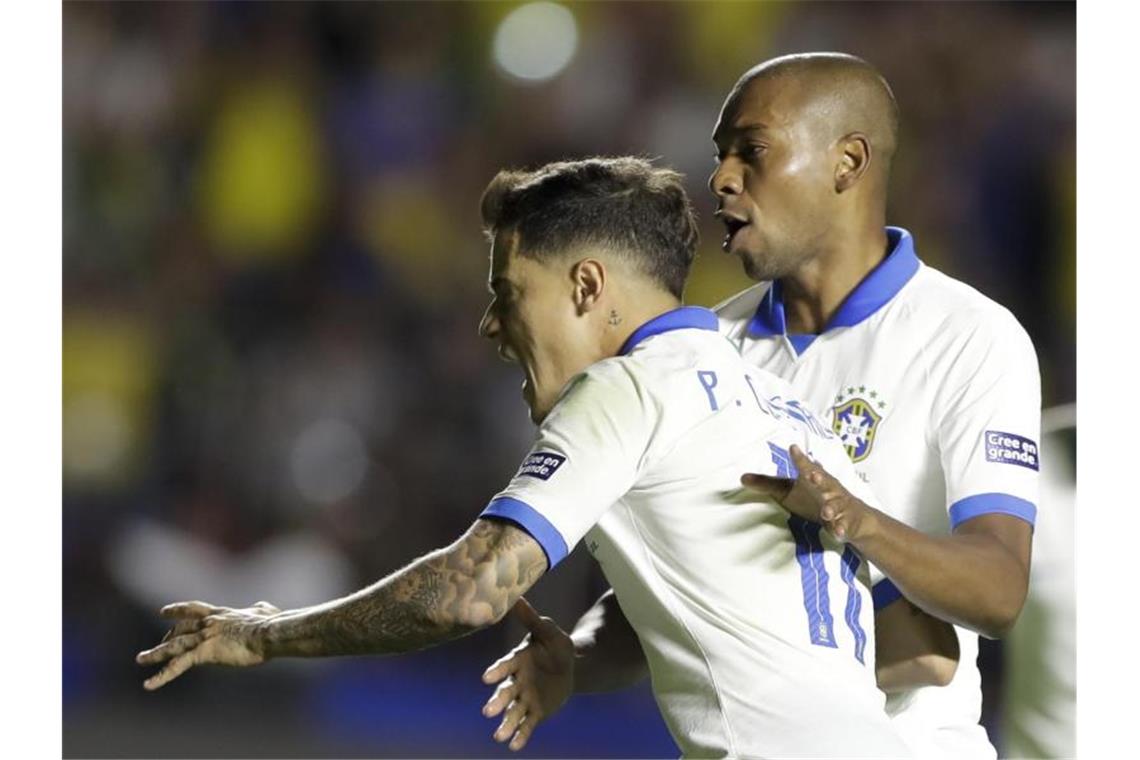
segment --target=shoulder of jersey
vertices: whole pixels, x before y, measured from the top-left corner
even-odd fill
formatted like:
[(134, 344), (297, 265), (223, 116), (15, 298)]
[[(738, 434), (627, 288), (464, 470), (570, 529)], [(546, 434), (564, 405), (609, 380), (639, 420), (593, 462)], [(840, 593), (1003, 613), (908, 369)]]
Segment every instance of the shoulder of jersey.
[(637, 385), (639, 378), (641, 362), (631, 354), (605, 358), (591, 365), (580, 373), (576, 378), (577, 381), (588, 379), (592, 381), (612, 385), (623, 385), (631, 382)]
[(930, 320), (939, 326), (938, 331), (948, 337), (953, 334), (968, 332), (980, 337), (987, 335), (997, 339), (1029, 340), (1026, 332), (1013, 314), (1008, 309), (971, 286), (924, 264), (915, 275), (914, 279), (900, 294), (901, 305), (913, 316), (924, 321)]
[(678, 385), (691, 382), (690, 371), (713, 367), (722, 368), (727, 361), (734, 366), (741, 361), (738, 351), (717, 332), (701, 330), (680, 330), (654, 335), (639, 344), (628, 354), (606, 358), (592, 365), (584, 374), (607, 384), (635, 388), (639, 396), (661, 400), (669, 398)]
[(614, 356), (596, 362), (572, 377), (561, 390), (556, 400), (556, 405), (561, 405), (571, 397), (581, 400), (585, 391), (595, 401), (600, 398), (610, 398), (614, 395), (625, 399), (643, 396), (645, 382), (636, 362), (632, 361), (630, 356)]
[(683, 369), (695, 366), (712, 351), (718, 353), (726, 351), (735, 355), (735, 351), (723, 339), (718, 332), (697, 330), (679, 330), (651, 336), (625, 355), (608, 358), (594, 365), (593, 369), (605, 367), (606, 372), (623, 371), (634, 377), (669, 375)]

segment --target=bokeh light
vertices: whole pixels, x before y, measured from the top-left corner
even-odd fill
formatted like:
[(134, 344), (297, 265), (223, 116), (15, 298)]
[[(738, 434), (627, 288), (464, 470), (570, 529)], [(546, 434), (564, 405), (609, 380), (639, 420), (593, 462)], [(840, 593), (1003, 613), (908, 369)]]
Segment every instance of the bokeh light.
[(355, 428), (341, 420), (325, 419), (314, 423), (299, 436), (293, 448), (291, 462), (294, 483), (301, 495), (310, 501), (325, 505), (334, 503), (352, 494), (361, 483), (368, 468), (368, 461), (363, 442)]
[(540, 82), (548, 80), (560, 73), (570, 62), (576, 52), (578, 43), (578, 28), (573, 14), (563, 6), (547, 2), (534, 2), (520, 7), (508, 14), (500, 24), (494, 38), (494, 59), (499, 68), (516, 79), (526, 82)]

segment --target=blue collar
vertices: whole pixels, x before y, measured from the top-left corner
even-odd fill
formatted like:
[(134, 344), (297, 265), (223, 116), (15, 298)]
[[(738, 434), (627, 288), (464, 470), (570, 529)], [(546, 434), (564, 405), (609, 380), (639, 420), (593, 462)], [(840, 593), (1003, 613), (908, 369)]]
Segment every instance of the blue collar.
[[(887, 236), (892, 248), (887, 257), (867, 275), (846, 298), (825, 328), (824, 332), (833, 328), (854, 326), (869, 317), (890, 301), (916, 273), (920, 263), (915, 251), (912, 235), (904, 229), (896, 227), (886, 227)], [(781, 284), (779, 280), (773, 282), (761, 302), (749, 326), (749, 335), (758, 336), (786, 335), (786, 323)], [(789, 336), (798, 354), (802, 353), (816, 336), (806, 335)]]
[(695, 306), (682, 306), (659, 315), (638, 327), (626, 340), (617, 355), (626, 355), (640, 343), (650, 337), (673, 330), (684, 329), (699, 329), (717, 331), (719, 324), (716, 314), (709, 309)]

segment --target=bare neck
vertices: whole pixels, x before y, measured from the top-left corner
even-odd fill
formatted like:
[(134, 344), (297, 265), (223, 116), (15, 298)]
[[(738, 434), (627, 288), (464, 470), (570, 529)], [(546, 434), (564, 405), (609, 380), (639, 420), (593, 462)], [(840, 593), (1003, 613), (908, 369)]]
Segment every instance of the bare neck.
[(644, 292), (630, 298), (622, 298), (619, 303), (614, 303), (604, 311), (605, 323), (603, 331), (601, 348), (605, 357), (616, 356), (631, 335), (645, 323), (669, 311), (679, 308), (683, 304), (670, 294), (658, 292)]
[(818, 334), (822, 332), (844, 301), (862, 280), (883, 261), (888, 252), (888, 241), (884, 227), (880, 225), (856, 237), (848, 237), (838, 245), (826, 247), (791, 275), (781, 279), (786, 325), (788, 334)]

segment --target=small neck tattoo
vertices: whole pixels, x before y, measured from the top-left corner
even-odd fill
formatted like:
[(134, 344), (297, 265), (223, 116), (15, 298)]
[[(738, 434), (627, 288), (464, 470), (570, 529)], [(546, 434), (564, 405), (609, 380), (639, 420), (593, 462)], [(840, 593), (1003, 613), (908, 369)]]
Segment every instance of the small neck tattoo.
[(608, 324), (612, 326), (618, 326), (622, 321), (622, 319), (615, 310), (611, 309), (610, 314), (608, 320)]

